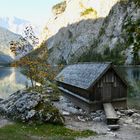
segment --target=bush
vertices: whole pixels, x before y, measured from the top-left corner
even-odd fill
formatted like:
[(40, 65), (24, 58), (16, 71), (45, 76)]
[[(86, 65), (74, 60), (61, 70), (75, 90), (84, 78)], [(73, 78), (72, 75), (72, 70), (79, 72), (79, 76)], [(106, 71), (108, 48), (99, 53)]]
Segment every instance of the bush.
[(54, 8), (52, 8), (55, 13), (56, 14), (60, 14), (64, 12), (66, 8), (66, 1), (64, 1), (62, 2), (57, 4), (52, 7)]
[(96, 10), (92, 8), (89, 8), (87, 9), (82, 12), (81, 11), (81, 16), (85, 16), (92, 13), (96, 16), (97, 16), (97, 11)]

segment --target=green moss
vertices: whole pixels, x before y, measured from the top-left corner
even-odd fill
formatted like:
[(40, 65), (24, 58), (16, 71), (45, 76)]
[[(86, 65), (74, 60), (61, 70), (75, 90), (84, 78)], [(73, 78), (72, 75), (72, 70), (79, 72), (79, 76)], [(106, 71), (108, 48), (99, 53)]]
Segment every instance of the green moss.
[(42, 124), (44, 125), (28, 125), (20, 123), (16, 123), (14, 124), (5, 126), (5, 127), (0, 128), (0, 140), (18, 140), (16, 139), (25, 140), (30, 140), (34, 139), (38, 137), (38, 139), (42, 137), (43, 140), (53, 140), (57, 139), (62, 140), (74, 140), (75, 137), (87, 137), (92, 135), (96, 135), (96, 133), (92, 131), (88, 130), (82, 131), (75, 131), (64, 127), (64, 126), (55, 125), (47, 124), (49, 125)]
[(81, 16), (85, 16), (92, 13), (95, 15), (93, 16), (97, 16), (97, 11), (96, 10), (92, 8), (87, 8), (89, 9), (85, 9), (82, 13), (81, 11)]
[(126, 4), (130, 1), (128, 0), (120, 0), (120, 2), (118, 3), (122, 4)]
[(61, 2), (53, 6), (52, 9), (57, 11), (61, 11), (62, 14), (65, 10), (66, 8), (66, 1), (62, 1), (64, 2)]

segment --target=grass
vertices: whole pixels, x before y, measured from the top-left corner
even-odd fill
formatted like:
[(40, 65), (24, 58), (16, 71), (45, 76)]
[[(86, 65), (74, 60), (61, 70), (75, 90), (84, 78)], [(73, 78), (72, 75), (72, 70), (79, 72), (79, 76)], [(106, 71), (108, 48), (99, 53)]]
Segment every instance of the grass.
[(30, 140), (42, 138), (42, 140), (53, 140), (57, 139), (62, 140), (73, 140), (77, 137), (87, 137), (92, 135), (96, 135), (96, 133), (90, 130), (80, 131), (75, 131), (64, 127), (64, 126), (48, 124), (36, 125), (29, 125), (21, 123), (14, 123), (16, 124), (9, 125), (3, 126), (5, 127), (0, 128), (0, 140)]

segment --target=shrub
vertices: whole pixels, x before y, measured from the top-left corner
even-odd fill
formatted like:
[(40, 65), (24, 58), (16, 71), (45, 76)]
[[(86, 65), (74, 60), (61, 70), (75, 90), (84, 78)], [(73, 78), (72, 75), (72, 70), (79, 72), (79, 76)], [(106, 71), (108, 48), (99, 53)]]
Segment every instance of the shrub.
[(62, 2), (57, 4), (52, 7), (52, 8), (55, 13), (56, 14), (60, 14), (64, 12), (66, 8), (66, 1), (64, 1)]
[(85, 9), (82, 13), (81, 11), (81, 16), (85, 16), (92, 13), (96, 16), (97, 16), (97, 11), (96, 10), (92, 8), (87, 8), (89, 9)]

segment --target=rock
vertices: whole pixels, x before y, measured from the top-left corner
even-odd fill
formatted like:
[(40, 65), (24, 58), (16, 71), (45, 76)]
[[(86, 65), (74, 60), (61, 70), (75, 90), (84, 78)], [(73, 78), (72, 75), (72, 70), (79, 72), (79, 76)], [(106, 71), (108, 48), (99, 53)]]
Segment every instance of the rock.
[(132, 116), (132, 118), (140, 118), (140, 114), (138, 113), (134, 113)]
[(101, 116), (101, 121), (105, 121), (106, 120), (106, 116), (104, 115)]
[(29, 111), (26, 117), (27, 120), (30, 119), (35, 115), (36, 111), (34, 110), (30, 110), (32, 111)]
[(66, 116), (70, 115), (70, 113), (65, 111), (64, 112), (63, 110), (62, 115)]
[(120, 110), (118, 111), (122, 114), (125, 114), (126, 111), (124, 110)]
[(97, 117), (93, 119), (93, 121), (100, 122), (101, 120), (101, 118), (99, 117)]
[(86, 120), (80, 116), (76, 117), (79, 118), (77, 119), (83, 122), (87, 121)]
[(123, 121), (127, 124), (129, 124), (133, 123), (133, 119), (132, 118), (128, 118), (125, 120)]
[(134, 113), (134, 111), (130, 109), (126, 111), (126, 113), (128, 116), (132, 116)]
[(118, 125), (108, 125), (108, 128), (111, 130), (117, 130), (121, 127)]
[(53, 90), (48, 90), (50, 89), (46, 90), (47, 93), (53, 93)]
[[(126, 32), (126, 23), (132, 22), (133, 26), (133, 22), (139, 20), (140, 10), (139, 6), (135, 5), (137, 4), (132, 1), (108, 0), (107, 1), (103, 0), (88, 0), (67, 0), (65, 5), (63, 9), (62, 3), (54, 7), (53, 10), (55, 14), (48, 22), (46, 26), (44, 35), (45, 41), (46, 46), (48, 49), (48, 60), (50, 64), (58, 64), (62, 63), (65, 64), (69, 64), (73, 62), (78, 62), (78, 59), (82, 61), (80, 58), (84, 58), (87, 57), (85, 61), (91, 61), (91, 57), (94, 55), (97, 53), (102, 56), (106, 49), (111, 50), (120, 46), (127, 46), (121, 48), (120, 53), (125, 56), (122, 59), (128, 64), (132, 63), (133, 57), (132, 52), (133, 46), (126, 45), (126, 40), (130, 40)], [(81, 12), (82, 13), (90, 8), (92, 8), (97, 13), (94, 17), (92, 12), (89, 12), (87, 16), (82, 16)], [(89, 53), (92, 56), (88, 56)]]
[(98, 114), (102, 114), (104, 112), (101, 110), (97, 110), (96, 113)]
[(116, 111), (117, 115), (121, 115), (120, 111)]
[(62, 124), (64, 123), (64, 119), (63, 117), (55, 107), (53, 107), (50, 101), (44, 99), (42, 95), (38, 93), (29, 93), (25, 91), (19, 91), (9, 96), (9, 98), (4, 100), (0, 102), (0, 113), (2, 113), (8, 117), (14, 120), (19, 120), (24, 122), (28, 122), (33, 121), (42, 122), (57, 123)]
[(110, 131), (106, 133), (110, 135), (110, 136), (117, 137), (117, 134), (109, 130)]

